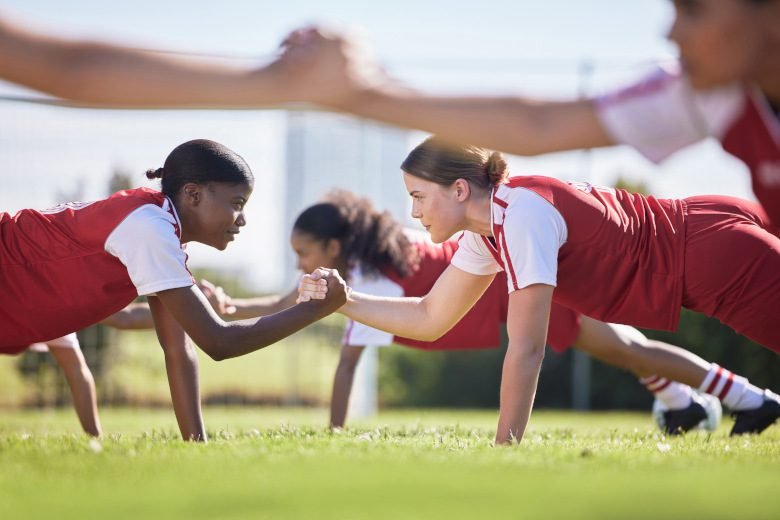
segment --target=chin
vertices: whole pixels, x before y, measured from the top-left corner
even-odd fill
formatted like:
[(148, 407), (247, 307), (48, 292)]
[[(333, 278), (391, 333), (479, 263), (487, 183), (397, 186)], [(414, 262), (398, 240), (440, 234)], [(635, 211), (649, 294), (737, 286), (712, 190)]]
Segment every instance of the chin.
[(431, 241), (436, 244), (440, 244), (446, 241), (450, 237), (446, 236), (442, 236), (438, 235), (430, 234)]

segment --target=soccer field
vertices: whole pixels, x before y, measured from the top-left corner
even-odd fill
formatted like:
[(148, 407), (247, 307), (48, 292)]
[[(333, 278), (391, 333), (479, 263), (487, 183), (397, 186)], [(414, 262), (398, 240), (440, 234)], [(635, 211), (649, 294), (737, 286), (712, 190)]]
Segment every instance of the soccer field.
[(209, 408), (204, 411), (212, 441), (207, 446), (180, 442), (171, 412), (164, 410), (103, 410), (104, 428), (110, 435), (98, 442), (81, 435), (71, 412), (3, 412), (0, 427), (0, 518), (600, 518), (777, 518), (780, 500), (774, 490), (780, 476), (780, 429), (776, 426), (760, 437), (728, 438), (729, 420), (714, 434), (695, 433), (683, 438), (669, 439), (659, 436), (647, 415), (536, 412), (522, 446), (507, 448), (491, 447), (494, 412), (445, 412), (424, 410), (384, 412), (377, 418), (335, 435), (322, 427), (327, 417), (324, 410)]

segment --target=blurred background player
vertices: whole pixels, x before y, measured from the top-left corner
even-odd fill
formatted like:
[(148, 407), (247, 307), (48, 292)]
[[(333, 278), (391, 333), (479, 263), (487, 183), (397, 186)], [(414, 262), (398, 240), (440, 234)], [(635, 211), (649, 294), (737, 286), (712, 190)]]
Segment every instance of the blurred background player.
[(257, 107), (297, 101), (310, 102), (402, 126), (423, 129), (455, 142), (473, 144), (522, 155), (625, 144), (632, 146), (652, 161), (660, 161), (680, 149), (711, 136), (719, 140), (726, 151), (743, 161), (750, 170), (753, 191), (774, 223), (780, 222), (780, 36), (780, 0), (673, 0), (675, 19), (667, 37), (679, 47), (680, 61), (659, 69), (637, 84), (594, 99), (560, 102), (491, 96), (445, 97), (421, 93), (390, 80), (358, 39), (316, 28), (296, 30), (285, 41), (286, 51), (282, 59), (260, 68), (233, 68), (146, 53), (107, 43), (69, 40), (36, 33), (0, 18), (0, 78), (76, 102), (97, 106), (144, 107)]
[(32, 31), (0, 16), (0, 78), (72, 101), (89, 105), (133, 108), (171, 106), (186, 107), (255, 107), (292, 101), (290, 95), (291, 87), (284, 72), (275, 64), (253, 68), (239, 68), (178, 57), (164, 56), (98, 41), (71, 40)]
[(780, 224), (780, 67), (780, 0), (674, 0), (675, 19), (667, 37), (679, 47), (680, 62), (667, 64), (634, 85), (597, 98), (562, 102), (526, 99), (515, 96), (439, 96), (414, 90), (387, 78), (361, 41), (351, 36), (315, 28), (298, 30), (288, 37), (286, 59), (300, 86), (311, 85), (310, 91), (301, 93), (302, 99), (323, 104), (339, 110), (401, 126), (422, 129), (454, 142), (476, 145), (520, 155), (533, 155), (558, 151), (625, 144), (635, 148), (652, 161), (660, 161), (680, 149), (711, 136), (720, 141), (725, 151), (742, 160), (749, 169), (754, 193), (775, 224)]

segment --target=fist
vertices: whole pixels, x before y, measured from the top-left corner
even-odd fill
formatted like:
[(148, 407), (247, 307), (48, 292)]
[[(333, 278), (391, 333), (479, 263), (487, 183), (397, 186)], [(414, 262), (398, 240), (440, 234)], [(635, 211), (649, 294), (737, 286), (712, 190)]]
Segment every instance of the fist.
[(286, 70), (291, 80), (291, 88), (305, 101), (339, 107), (348, 105), (353, 97), (359, 92), (377, 87), (387, 82), (388, 78), (361, 37), (354, 33), (336, 31), (323, 27), (306, 27), (290, 33), (282, 44), (282, 54), (277, 63)]
[(350, 290), (346, 283), (341, 277), (336, 269), (319, 268), (310, 274), (304, 274), (299, 283), (298, 292), (297, 303), (314, 301), (320, 301), (331, 313), (346, 303), (347, 296)]

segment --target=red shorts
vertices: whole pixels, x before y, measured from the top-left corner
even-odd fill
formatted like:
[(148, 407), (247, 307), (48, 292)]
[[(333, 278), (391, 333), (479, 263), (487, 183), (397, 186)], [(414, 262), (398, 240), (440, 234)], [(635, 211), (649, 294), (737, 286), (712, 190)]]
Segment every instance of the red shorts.
[(580, 332), (580, 323), (581, 313), (553, 302), (551, 309), (547, 337), (547, 345), (554, 351), (559, 354), (564, 352), (573, 345)]
[(23, 352), (28, 349), (31, 345), (27, 345), (23, 346), (14, 346), (0, 347), (0, 355), (17, 355)]
[(683, 306), (716, 318), (739, 333), (768, 348), (780, 353), (780, 239), (776, 228), (771, 225), (762, 208), (756, 204), (730, 197), (705, 196), (687, 198), (687, 217), (683, 297)]

